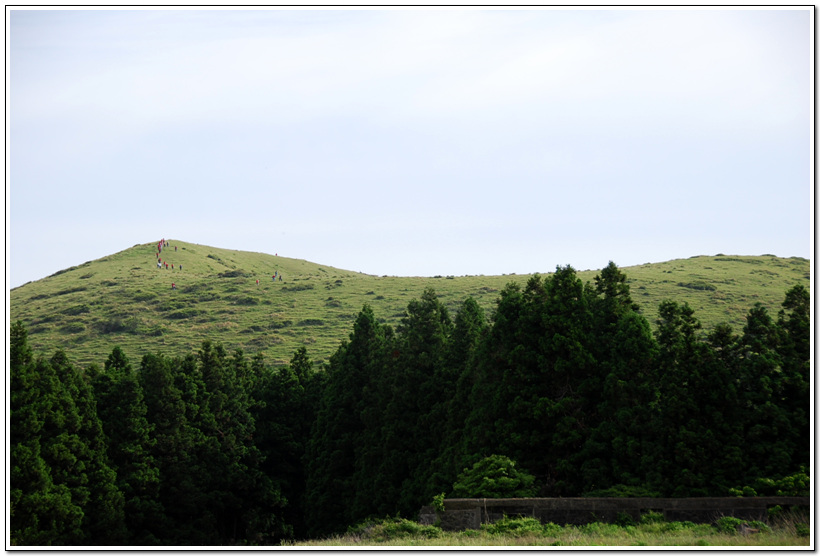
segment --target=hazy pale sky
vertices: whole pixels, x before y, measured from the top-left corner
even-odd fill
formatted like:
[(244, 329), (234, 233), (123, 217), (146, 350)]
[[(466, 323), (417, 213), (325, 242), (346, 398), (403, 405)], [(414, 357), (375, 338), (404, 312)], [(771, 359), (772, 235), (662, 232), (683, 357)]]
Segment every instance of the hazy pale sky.
[(720, 253), (811, 257), (813, 246), (812, 9), (500, 9), (36, 10), (7, 8), (7, 138), (7, 241), (10, 287), (140, 244), (167, 238), (232, 249), (265, 252), (378, 275), (447, 275), (552, 272), (558, 264), (597, 270), (612, 260), (621, 266)]

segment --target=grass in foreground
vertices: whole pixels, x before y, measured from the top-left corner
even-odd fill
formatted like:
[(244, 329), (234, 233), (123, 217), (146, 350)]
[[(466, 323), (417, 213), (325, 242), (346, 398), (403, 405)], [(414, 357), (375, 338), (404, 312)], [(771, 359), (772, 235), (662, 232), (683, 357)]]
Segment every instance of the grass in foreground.
[(755, 522), (751, 524), (758, 532), (744, 534), (736, 528), (741, 522), (734, 518), (723, 518), (715, 525), (686, 522), (666, 522), (658, 518), (658, 514), (647, 514), (640, 524), (620, 525), (604, 523), (593, 523), (580, 526), (562, 526), (551, 523), (543, 524), (533, 518), (506, 518), (495, 523), (482, 525), (481, 529), (456, 532), (446, 532), (435, 526), (423, 525), (401, 518), (392, 518), (376, 521), (367, 521), (349, 530), (347, 534), (326, 539), (283, 544), (290, 546), (330, 547), (335, 546), (477, 546), (722, 546), (810, 546), (809, 527), (802, 518), (779, 520), (770, 527)]

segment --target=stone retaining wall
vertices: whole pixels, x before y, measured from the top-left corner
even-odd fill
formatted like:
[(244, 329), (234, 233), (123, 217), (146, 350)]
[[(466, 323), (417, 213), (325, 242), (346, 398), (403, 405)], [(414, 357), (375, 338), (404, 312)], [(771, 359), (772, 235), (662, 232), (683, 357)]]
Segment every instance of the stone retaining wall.
[(579, 525), (596, 521), (614, 522), (620, 514), (626, 514), (639, 521), (641, 514), (650, 511), (662, 513), (667, 521), (690, 521), (700, 523), (710, 523), (724, 516), (731, 516), (746, 520), (767, 521), (767, 509), (776, 506), (809, 506), (809, 497), (714, 497), (710, 498), (529, 498), (485, 499), (444, 499), (445, 511), (437, 513), (432, 506), (422, 507), (420, 514), (420, 523), (430, 525), (439, 521), (442, 528), (446, 530), (478, 529), (482, 523), (490, 523), (507, 516), (535, 517), (543, 523), (551, 522), (562, 525)]

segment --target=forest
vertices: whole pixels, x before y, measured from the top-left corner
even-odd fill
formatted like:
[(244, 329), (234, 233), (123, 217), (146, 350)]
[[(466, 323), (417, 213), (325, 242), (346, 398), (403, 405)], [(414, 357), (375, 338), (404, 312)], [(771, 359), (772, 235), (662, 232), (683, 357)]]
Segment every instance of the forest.
[(316, 538), (342, 532), (370, 517), (413, 516), (436, 497), (472, 494), (464, 481), (466, 471), (493, 458), (504, 458), (532, 480), (524, 485), (529, 496), (709, 496), (805, 494), (802, 483), (789, 493), (786, 478), (808, 473), (810, 462), (810, 293), (802, 284), (788, 290), (777, 316), (759, 304), (749, 309), (742, 331), (723, 324), (704, 331), (690, 306), (671, 300), (661, 302), (653, 328), (631, 297), (625, 274), (612, 263), (585, 284), (570, 265), (501, 290), (491, 316), (468, 296), (452, 316), (431, 288), (409, 303), (399, 326), (382, 325), (368, 304), (359, 312), (350, 334), (321, 369), (315, 368), (305, 347), (298, 348), (288, 365), (269, 367), (261, 353), (251, 357), (210, 340), (183, 357), (151, 353), (135, 363), (114, 345), (104, 362), (79, 369), (62, 349), (48, 357), (31, 352), (22, 322), (12, 324), (10, 332), (10, 540), (14, 546), (167, 546), (274, 545), (289, 539)]

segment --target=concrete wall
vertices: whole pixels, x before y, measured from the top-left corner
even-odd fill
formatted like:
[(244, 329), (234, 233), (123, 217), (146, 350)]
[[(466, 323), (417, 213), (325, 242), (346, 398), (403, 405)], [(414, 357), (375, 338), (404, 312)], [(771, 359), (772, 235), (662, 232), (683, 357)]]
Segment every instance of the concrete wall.
[(440, 520), (441, 528), (449, 530), (478, 529), (482, 523), (490, 523), (507, 516), (535, 517), (543, 523), (569, 524), (578, 525), (597, 521), (614, 522), (621, 513), (630, 515), (637, 522), (643, 512), (654, 511), (663, 514), (667, 521), (689, 521), (701, 523), (710, 523), (723, 516), (731, 516), (746, 520), (767, 521), (767, 509), (776, 506), (809, 506), (809, 497), (716, 497), (712, 498), (528, 498), (506, 499), (444, 499), (445, 512), (437, 513), (430, 505), (421, 508), (420, 519), (421, 524), (433, 524)]

